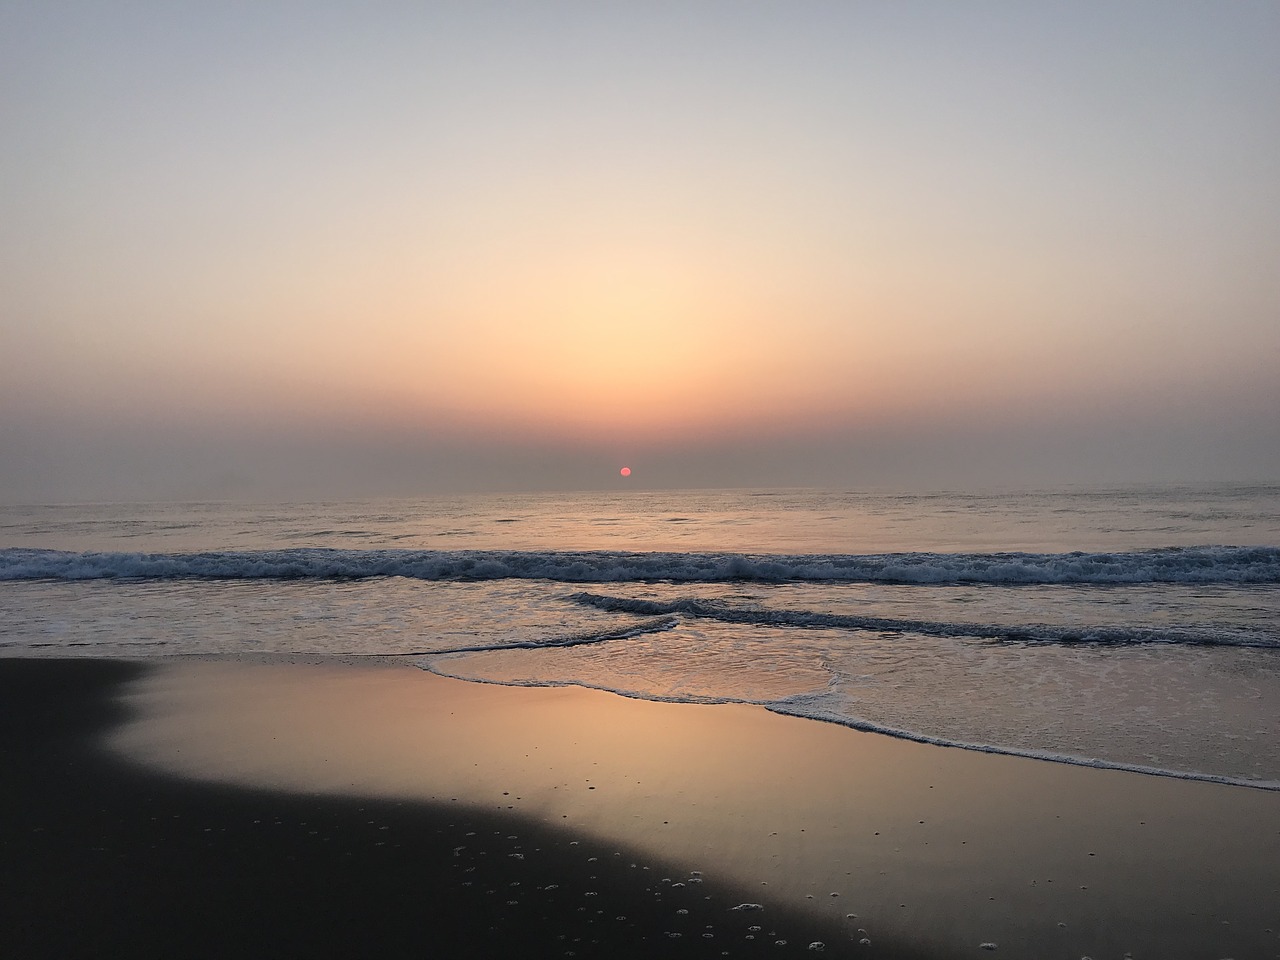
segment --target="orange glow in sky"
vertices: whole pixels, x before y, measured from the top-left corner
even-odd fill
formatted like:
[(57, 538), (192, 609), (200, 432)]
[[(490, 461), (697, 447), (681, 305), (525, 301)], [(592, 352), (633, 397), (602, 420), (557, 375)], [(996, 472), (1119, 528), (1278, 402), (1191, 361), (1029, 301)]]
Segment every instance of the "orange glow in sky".
[(393, 5), (376, 17), (343, 1), (307, 32), (273, 5), (125, 5), (110, 17), (30, 3), (0, 33), (0, 333), (0, 497), (53, 497), (52, 480), (91, 497), (131, 495), (140, 476), (181, 497), (180, 477), (280, 478), (279, 486), (366, 463), (372, 489), (418, 489), (435, 470), (444, 488), (541, 473), (543, 488), (600, 483), (622, 459), (643, 456), (644, 484), (750, 485), (783, 475), (802, 483), (957, 483), (956, 463), (980, 466), (987, 476), (1141, 478), (1278, 476), (1280, 261), (1280, 60), (1273, 55), (1280, 19), (1276, 5), (1056, 4), (1031, 0), (995, 21), (962, 5), (818, 4), (799, 18), (778, 5), (573, 5)]

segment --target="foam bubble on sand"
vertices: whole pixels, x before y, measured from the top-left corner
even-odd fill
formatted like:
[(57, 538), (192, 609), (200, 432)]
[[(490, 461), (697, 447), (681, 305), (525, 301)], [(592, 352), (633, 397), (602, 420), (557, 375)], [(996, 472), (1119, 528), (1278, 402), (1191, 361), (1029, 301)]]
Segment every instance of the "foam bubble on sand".
[(756, 903), (742, 903), (738, 905), (730, 908), (731, 912), (735, 911), (739, 912), (756, 911), (763, 910), (764, 908), (762, 904)]

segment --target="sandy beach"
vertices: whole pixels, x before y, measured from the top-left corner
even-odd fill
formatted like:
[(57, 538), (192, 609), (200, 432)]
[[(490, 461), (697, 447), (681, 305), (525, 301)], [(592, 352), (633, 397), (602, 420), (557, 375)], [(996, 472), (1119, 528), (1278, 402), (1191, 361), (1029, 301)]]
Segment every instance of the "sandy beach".
[(652, 703), (576, 688), (508, 688), (443, 679), (410, 667), (184, 661), (0, 660), (5, 828), (3, 925), (7, 956), (311, 956), (478, 956), (832, 955), (866, 957), (1123, 957), (1271, 957), (1280, 955), (1280, 794), (914, 744), (742, 706)]

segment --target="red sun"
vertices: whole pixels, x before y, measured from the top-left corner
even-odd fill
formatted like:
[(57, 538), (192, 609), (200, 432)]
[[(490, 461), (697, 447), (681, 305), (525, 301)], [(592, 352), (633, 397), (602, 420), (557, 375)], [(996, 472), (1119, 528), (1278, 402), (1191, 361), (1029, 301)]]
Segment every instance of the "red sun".
[(623, 466), (620, 471), (620, 475), (624, 477), (629, 477), (631, 474), (631, 470), (628, 466)]

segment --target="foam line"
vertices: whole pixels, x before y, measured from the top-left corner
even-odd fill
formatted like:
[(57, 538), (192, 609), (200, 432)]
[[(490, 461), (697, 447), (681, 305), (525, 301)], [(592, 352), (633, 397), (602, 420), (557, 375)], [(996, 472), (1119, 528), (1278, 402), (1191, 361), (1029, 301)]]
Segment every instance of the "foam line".
[(757, 607), (737, 607), (719, 602), (695, 598), (661, 601), (609, 596), (589, 593), (576, 593), (567, 598), (578, 603), (607, 611), (655, 616), (671, 614), (753, 625), (862, 630), (961, 638), (975, 638), (1004, 643), (1033, 643), (1130, 645), (1163, 643), (1193, 646), (1224, 646), (1280, 649), (1280, 637), (1262, 632), (1223, 628), (1147, 627), (1136, 626), (1024, 624), (1015, 625), (888, 618)]
[(678, 624), (678, 617), (660, 617), (627, 627), (612, 630), (530, 640), (512, 640), (434, 650), (367, 654), (350, 654), (351, 656), (396, 658), (437, 656), (489, 652), (518, 649), (544, 649), (596, 644), (616, 640), (624, 640), (672, 629)]
[(463, 681), (511, 687), (579, 687), (639, 700), (668, 703), (713, 704), (741, 704), (759, 706), (781, 715), (834, 724), (863, 732), (887, 736), (923, 744), (1107, 770), (1280, 792), (1280, 781), (1256, 780), (1082, 757), (1059, 753), (961, 741), (878, 724), (841, 713), (828, 707), (829, 697), (840, 695), (825, 691), (798, 695), (773, 701), (693, 695), (663, 696), (574, 680), (486, 679), (448, 670), (444, 665), (462, 653), (447, 653), (428, 657), (413, 662), (417, 667), (440, 676)]
[(635, 582), (830, 581), (911, 584), (987, 583), (1001, 585), (1046, 584), (1228, 583), (1253, 584), (1280, 583), (1280, 547), (1207, 546), (1148, 550), (1130, 553), (993, 554), (767, 555), (689, 553), (356, 550), (306, 548), (264, 551), (183, 553), (71, 552), (24, 548), (0, 549), (0, 580), (187, 579), (359, 579), (394, 576), (433, 581), (540, 579), (564, 582)]

